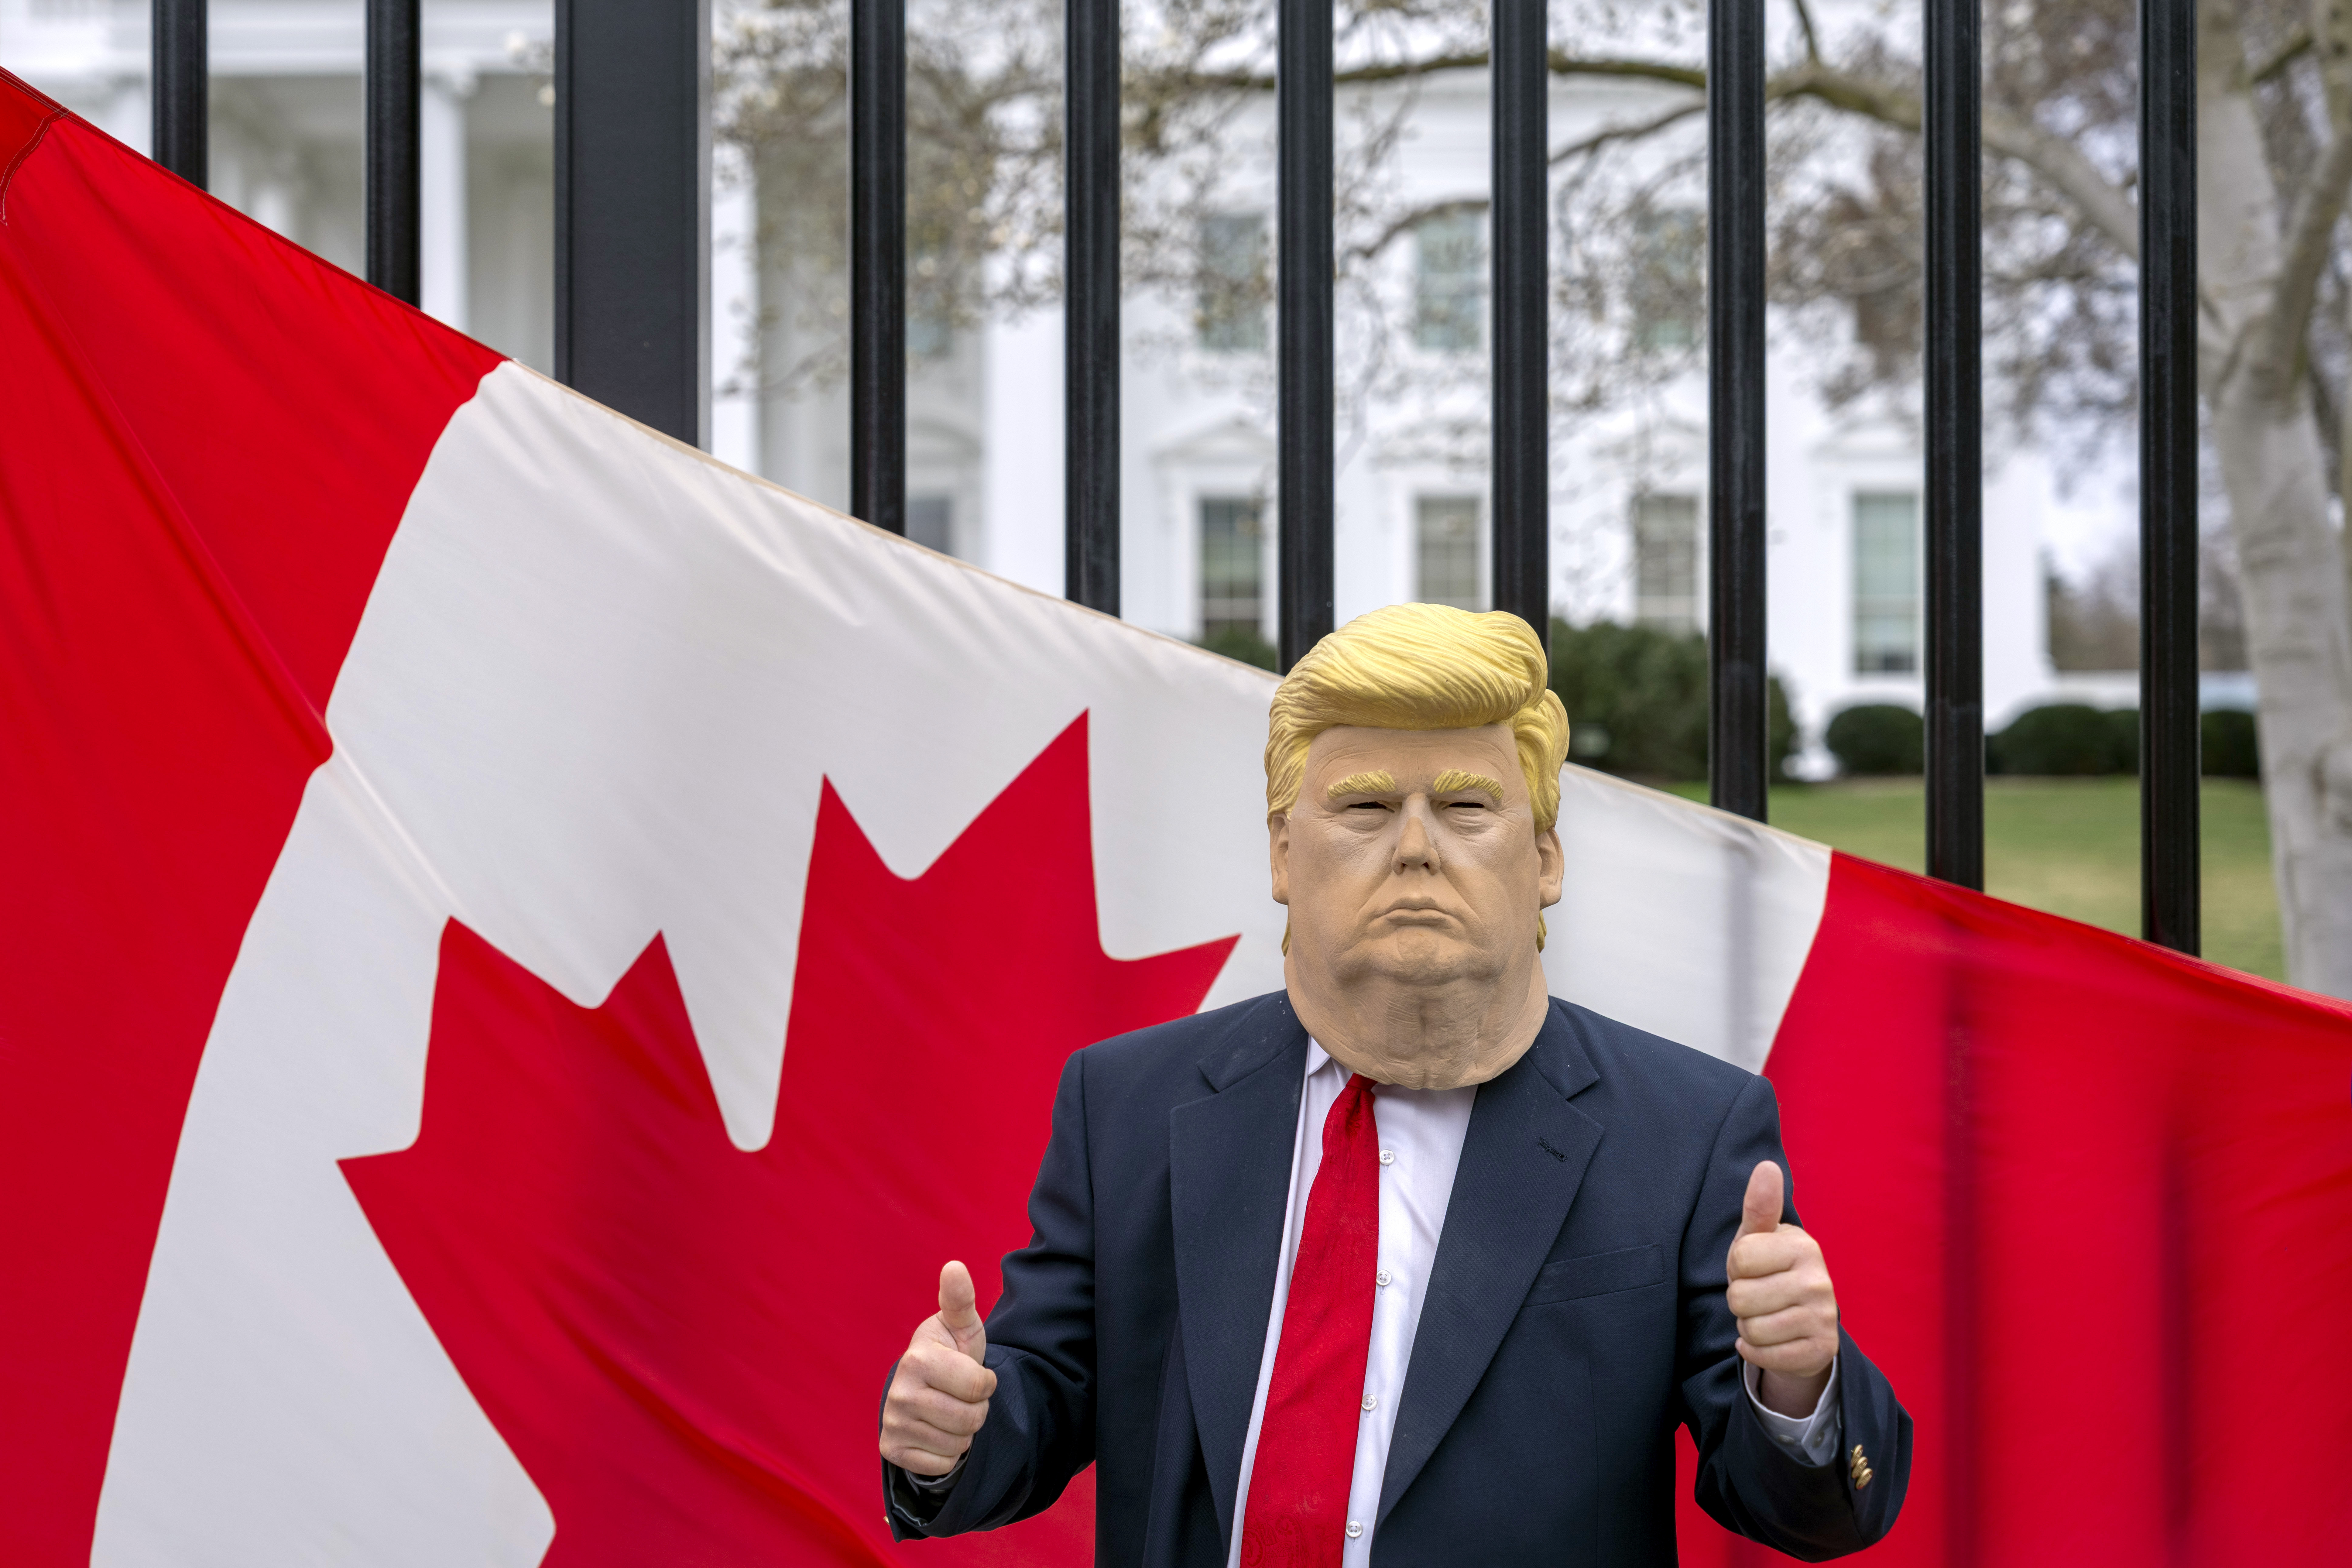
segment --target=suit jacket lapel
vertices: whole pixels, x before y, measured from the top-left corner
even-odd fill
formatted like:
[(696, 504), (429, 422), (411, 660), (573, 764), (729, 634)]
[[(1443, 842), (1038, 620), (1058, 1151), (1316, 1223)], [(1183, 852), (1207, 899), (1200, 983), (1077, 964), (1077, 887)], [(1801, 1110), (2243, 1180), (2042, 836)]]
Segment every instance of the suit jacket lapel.
[(1422, 1469), (1483, 1376), (1561, 1228), (1603, 1129), (1568, 1101), (1598, 1077), (1560, 1008), (1554, 1004), (1537, 1041), (1513, 1068), (1480, 1088), (1472, 1113), (1391, 1438), (1378, 1518), (1383, 1520)]
[(1230, 1539), (1243, 1449), (1263, 1353), (1288, 1194), (1307, 1038), (1284, 994), (1248, 1014), (1199, 1065), (1214, 1095), (1177, 1107), (1170, 1115), (1171, 1188), (1179, 1312), (1191, 1398), (1217, 1512)]

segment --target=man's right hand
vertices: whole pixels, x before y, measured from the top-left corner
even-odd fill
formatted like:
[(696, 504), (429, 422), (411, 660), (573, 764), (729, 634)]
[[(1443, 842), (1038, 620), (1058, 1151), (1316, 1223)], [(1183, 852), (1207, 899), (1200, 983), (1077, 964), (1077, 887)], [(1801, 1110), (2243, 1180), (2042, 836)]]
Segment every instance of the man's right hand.
[(879, 1447), (883, 1458), (917, 1476), (940, 1477), (953, 1471), (986, 1418), (997, 1375), (982, 1363), (987, 1341), (970, 1274), (962, 1263), (950, 1260), (941, 1270), (939, 1293), (940, 1311), (919, 1326), (896, 1370), (885, 1403)]

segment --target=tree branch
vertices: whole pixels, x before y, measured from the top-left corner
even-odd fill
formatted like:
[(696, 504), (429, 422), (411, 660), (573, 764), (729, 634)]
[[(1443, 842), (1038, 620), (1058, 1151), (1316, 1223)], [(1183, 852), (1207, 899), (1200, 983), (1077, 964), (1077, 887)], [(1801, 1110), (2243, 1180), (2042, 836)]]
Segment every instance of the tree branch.
[[(1555, 48), (1547, 57), (1549, 71), (1561, 76), (1589, 75), (1654, 80), (1703, 90), (1706, 76), (1704, 69), (1659, 61), (1633, 58), (1582, 58)], [(1355, 67), (1335, 72), (1333, 79), (1337, 86), (1361, 85), (1408, 79), (1450, 71), (1486, 70), (1491, 59), (1487, 51), (1480, 50)], [(1200, 90), (1273, 91), (1276, 81), (1272, 74), (1246, 71), (1202, 73), (1172, 73), (1166, 79)]]
[(1818, 64), (1822, 58), (1809, 0), (1790, 0), (1801, 32), (1808, 60)]
[[(1981, 110), (1982, 142), (1987, 150), (2026, 165), (2073, 203), (2083, 217), (2130, 259), (2138, 255), (2138, 221), (2135, 206), (2074, 143), (1990, 104)], [(1767, 99), (1808, 98), (1891, 127), (1916, 132), (1922, 124), (1919, 98), (1911, 91), (1809, 60), (1774, 75), (1767, 83)], [(1642, 58), (1579, 58), (1556, 49), (1549, 57), (1553, 75), (1643, 80), (1705, 91), (1707, 78), (1704, 68)], [(1489, 60), (1486, 50), (1359, 68), (1337, 74), (1339, 84), (1395, 80), (1446, 70), (1485, 68)], [(1272, 90), (1274, 78), (1249, 73), (1192, 78), (1197, 86), (1234, 90)]]
[[(1412, 208), (1385, 226), (1378, 234), (1349, 252), (1352, 258), (1366, 259), (1377, 255), (1421, 224), (1435, 218), (1485, 212), (1490, 205), (1489, 198), (1483, 195), (1441, 200)], [(1643, 138), (1704, 110), (1704, 101), (1679, 106), (1645, 121), (1605, 128), (1549, 153), (1548, 163), (1554, 167), (1567, 160), (1596, 150), (1615, 141)]]
[[(1359, 85), (1406, 79), (1449, 71), (1486, 69), (1489, 62), (1488, 51), (1481, 50), (1354, 67), (1334, 72), (1333, 82), (1337, 86)], [(1176, 70), (1156, 79), (1191, 90), (1252, 92), (1275, 90), (1276, 79), (1270, 74), (1244, 70), (1219, 72)]]
[(1644, 121), (1604, 128), (1590, 135), (1565, 145), (1548, 155), (1549, 163), (1556, 165), (1618, 141), (1640, 139), (1655, 133), (1704, 110), (1706, 106), (1703, 100), (1676, 107)]
[[(2081, 215), (2126, 257), (2137, 259), (2138, 223), (2136, 208), (2074, 143), (1990, 104), (1981, 110), (1982, 142), (1986, 149), (2025, 164), (2074, 203)], [(1808, 98), (1893, 127), (1916, 132), (1922, 124), (1920, 100), (1910, 91), (1809, 60), (1775, 75), (1767, 83), (1767, 99)], [(1655, 81), (1705, 90), (1705, 69), (1640, 59), (1579, 59), (1555, 50), (1549, 68), (1562, 76), (1602, 76)]]
[(1553, 74), (1566, 76), (1597, 76), (1659, 81), (1703, 90), (1707, 83), (1705, 68), (1681, 66), (1666, 62), (1633, 58), (1580, 58), (1557, 49), (1549, 52), (1549, 68)]
[[(1989, 103), (1981, 110), (1981, 132), (1984, 148), (2026, 165), (2069, 199), (2083, 216), (2128, 258), (2137, 259), (2138, 228), (2137, 209), (2073, 143)], [(1784, 72), (1767, 87), (1769, 97), (1807, 97), (1898, 129), (1917, 132), (1922, 123), (1919, 98), (1906, 90), (1826, 67), (1810, 64)]]
[(2074, 143), (2026, 121), (1989, 107), (1982, 112), (1982, 138), (1985, 148), (2026, 165), (2070, 200), (2088, 223), (2108, 238), (2125, 257), (2137, 262), (2139, 255), (2139, 224), (2137, 209)]
[(1350, 258), (1368, 259), (1378, 255), (1396, 240), (1425, 222), (1446, 216), (1471, 215), (1486, 211), (1490, 205), (1489, 198), (1482, 195), (1458, 198), (1425, 204), (1401, 216), (1383, 227), (1377, 236), (1350, 250)]
[(2249, 85), (2260, 85), (2281, 74), (2287, 67), (2312, 48), (2314, 40), (2307, 24), (2298, 23), (2271, 55), (2249, 68)]
[(2284, 244), (2282, 263), (2260, 335), (2254, 361), (2255, 372), (2281, 389), (2289, 383), (2307, 332), (2320, 279), (2329, 259), (2336, 226), (2343, 213), (2347, 186), (2352, 184), (2352, 132), (2339, 132), (2297, 202)]

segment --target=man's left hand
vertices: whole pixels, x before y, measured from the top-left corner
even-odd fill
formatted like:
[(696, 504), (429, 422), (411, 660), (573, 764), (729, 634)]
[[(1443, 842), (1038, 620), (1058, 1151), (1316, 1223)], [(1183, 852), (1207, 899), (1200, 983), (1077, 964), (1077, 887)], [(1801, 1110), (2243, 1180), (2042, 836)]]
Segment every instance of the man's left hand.
[(1832, 1282), (1818, 1243), (1799, 1226), (1780, 1223), (1785, 1181), (1780, 1165), (1766, 1160), (1755, 1167), (1745, 1195), (1743, 1219), (1727, 1255), (1727, 1302), (1739, 1326), (1738, 1354), (1760, 1370), (1759, 1398), (1768, 1408), (1794, 1419), (1811, 1415), (1820, 1399), (1839, 1348), (1839, 1321)]

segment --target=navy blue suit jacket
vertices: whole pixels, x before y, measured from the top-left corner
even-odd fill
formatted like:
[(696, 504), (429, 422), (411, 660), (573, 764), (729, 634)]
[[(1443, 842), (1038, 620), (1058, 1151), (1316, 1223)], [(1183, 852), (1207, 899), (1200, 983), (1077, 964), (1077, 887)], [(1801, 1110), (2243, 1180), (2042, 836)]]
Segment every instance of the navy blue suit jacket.
[[(1838, 1384), (1844, 1451), (1828, 1467), (1807, 1467), (1772, 1441), (1742, 1390), (1725, 1264), (1756, 1162), (1785, 1160), (1769, 1083), (1718, 1060), (1555, 999), (1537, 1040), (1518, 1063), (1478, 1090), (1421, 1318), (1391, 1446), (1371, 1554), (1374, 1563), (1674, 1564), (1675, 1426), (1689, 1426), (1700, 1453), (1697, 1500), (1724, 1525), (1795, 1556), (1818, 1561), (1870, 1545), (1892, 1526), (1907, 1486), (1911, 1425), (1885, 1377), (1845, 1339)], [(889, 1518), (899, 1539), (993, 1528), (1043, 1510), (1087, 1463), (1097, 1465), (1097, 1560), (1105, 1563), (1223, 1568), (1276, 1274), (1308, 1036), (1279, 992), (1095, 1045), (1068, 1061), (1030, 1208), (1034, 1240), (1004, 1260), (1004, 1291), (988, 1318), (986, 1362), (1000, 1377), (988, 1417), (945, 1499), (920, 1499), (885, 1464)], [(1873, 1477), (1857, 1489), (1850, 1456), (1859, 1446)]]

